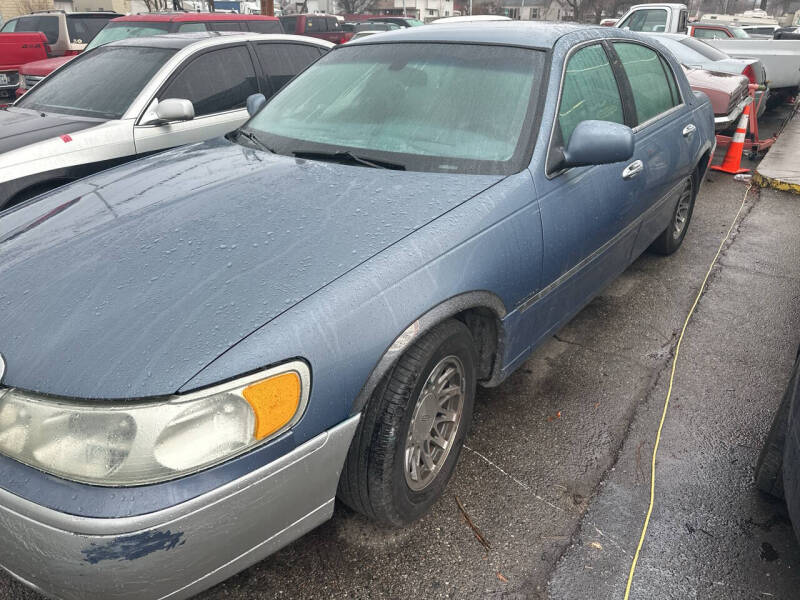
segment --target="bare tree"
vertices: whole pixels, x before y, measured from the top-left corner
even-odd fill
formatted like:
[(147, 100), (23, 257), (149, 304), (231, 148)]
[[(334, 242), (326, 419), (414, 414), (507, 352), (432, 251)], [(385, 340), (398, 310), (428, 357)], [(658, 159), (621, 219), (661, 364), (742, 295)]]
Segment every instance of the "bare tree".
[(375, 5), (375, 0), (337, 0), (337, 4), (341, 12), (345, 14), (359, 14), (370, 10)]

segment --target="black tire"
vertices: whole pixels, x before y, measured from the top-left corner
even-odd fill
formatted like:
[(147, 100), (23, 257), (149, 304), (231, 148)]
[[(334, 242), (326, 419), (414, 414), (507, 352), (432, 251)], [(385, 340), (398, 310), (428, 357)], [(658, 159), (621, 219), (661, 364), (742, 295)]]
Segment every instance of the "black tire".
[[(697, 193), (698, 183), (696, 174), (688, 178), (685, 183), (679, 200), (672, 214), (669, 225), (666, 228), (650, 246), (649, 250), (654, 253), (666, 256), (674, 253), (680, 247), (687, 232), (690, 224)], [(683, 205), (682, 199), (688, 193), (688, 210), (685, 216), (685, 221), (679, 233), (676, 233), (675, 225), (679, 212)]]
[(784, 498), (783, 471), (783, 462), (785, 441), (793, 392), (798, 375), (796, 366), (795, 370), (774, 417), (757, 462), (755, 473), (756, 486), (763, 492), (779, 498)]
[[(399, 526), (407, 524), (422, 516), (440, 497), (453, 472), (471, 422), (476, 385), (476, 353), (469, 329), (458, 320), (449, 320), (440, 324), (408, 348), (378, 386), (366, 406), (346, 459), (338, 488), (338, 497), (351, 508), (382, 524)], [(460, 387), (463, 391), (460, 420), (451, 430), (452, 439), (436, 473), (429, 473), (431, 480), (422, 490), (414, 490), (407, 481), (405, 452), (411, 423), (416, 407), (424, 402), (421, 393), (432, 371), (455, 356), (463, 368)], [(415, 422), (425, 425), (432, 417), (424, 415)]]

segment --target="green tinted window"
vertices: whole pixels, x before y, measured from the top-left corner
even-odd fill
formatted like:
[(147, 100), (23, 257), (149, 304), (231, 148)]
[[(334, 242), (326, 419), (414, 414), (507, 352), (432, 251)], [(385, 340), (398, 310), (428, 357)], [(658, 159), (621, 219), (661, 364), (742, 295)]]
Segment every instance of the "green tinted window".
[(581, 122), (587, 120), (601, 120), (624, 124), (622, 105), (617, 84), (606, 54), (600, 45), (591, 45), (581, 49), (569, 58), (564, 78), (561, 102), (559, 108), (559, 118), (564, 146), (566, 146), (576, 126)]
[(673, 93), (660, 57), (654, 50), (638, 44), (617, 42), (613, 45), (619, 56), (630, 83), (636, 108), (637, 122), (641, 124), (668, 110), (679, 103), (679, 99), (673, 99)]

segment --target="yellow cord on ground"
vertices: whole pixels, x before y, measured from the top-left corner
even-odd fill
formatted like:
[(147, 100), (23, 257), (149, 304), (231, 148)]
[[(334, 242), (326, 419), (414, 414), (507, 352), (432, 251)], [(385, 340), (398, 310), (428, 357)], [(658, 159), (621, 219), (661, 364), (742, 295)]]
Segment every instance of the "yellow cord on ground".
[(704, 291), (709, 277), (717, 261), (725, 243), (728, 239), (744, 207), (749, 192), (753, 184), (747, 187), (741, 204), (728, 231), (722, 240), (708, 269), (698, 292), (684, 322), (678, 341), (672, 363), (671, 371), (668, 388), (652, 454), (651, 466), (650, 495), (649, 506), (639, 540), (630, 569), (624, 596), (624, 600), (628, 600), (637, 564), (646, 535), (654, 505), (655, 495), (655, 482), (656, 458), (662, 431), (669, 405), (679, 353), (686, 329), (698, 303)]

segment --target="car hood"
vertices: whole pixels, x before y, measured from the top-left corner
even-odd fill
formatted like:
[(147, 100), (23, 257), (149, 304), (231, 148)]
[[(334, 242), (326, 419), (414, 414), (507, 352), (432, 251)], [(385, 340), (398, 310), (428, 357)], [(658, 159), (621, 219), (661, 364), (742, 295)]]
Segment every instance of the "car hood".
[(24, 75), (30, 75), (43, 77), (49, 74), (66, 63), (72, 60), (76, 56), (62, 56), (31, 62), (20, 67), (19, 72)]
[(502, 179), (498, 176), (442, 174), (394, 171), (302, 160), (251, 150), (220, 139), (149, 157), (82, 180), (37, 200), (0, 214), (0, 350), (8, 367), (2, 384), (60, 396), (111, 399), (169, 395), (238, 341), (335, 279), (437, 217)]
[(101, 119), (89, 118), (47, 113), (14, 107), (10, 107), (6, 110), (0, 110), (0, 154), (31, 144), (44, 140), (71, 133), (95, 126), (105, 121)]

